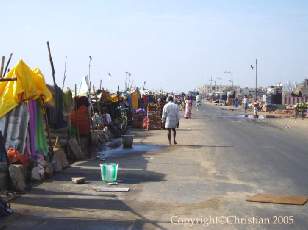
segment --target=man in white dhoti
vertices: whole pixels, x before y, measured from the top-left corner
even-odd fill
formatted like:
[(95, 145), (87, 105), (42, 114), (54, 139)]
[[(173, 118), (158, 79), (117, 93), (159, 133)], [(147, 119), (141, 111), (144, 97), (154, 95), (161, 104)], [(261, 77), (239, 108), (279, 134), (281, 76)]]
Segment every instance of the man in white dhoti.
[(168, 103), (163, 107), (162, 120), (165, 124), (165, 127), (168, 131), (168, 135), (169, 145), (171, 145), (171, 130), (173, 131), (174, 143), (175, 144), (177, 144), (176, 139), (176, 129), (178, 126), (180, 118), (179, 111), (179, 107), (174, 102), (174, 100), (172, 96), (169, 96), (168, 99)]

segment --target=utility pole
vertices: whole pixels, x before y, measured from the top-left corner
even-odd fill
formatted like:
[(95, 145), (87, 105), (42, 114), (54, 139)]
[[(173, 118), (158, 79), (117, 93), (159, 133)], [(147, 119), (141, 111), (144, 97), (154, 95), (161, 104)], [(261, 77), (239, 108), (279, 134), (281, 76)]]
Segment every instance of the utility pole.
[(89, 56), (89, 72), (88, 76), (89, 82), (88, 86), (89, 96), (90, 98), (91, 90), (91, 68), (92, 56)]
[(90, 72), (91, 66), (92, 58), (93, 57), (89, 56), (89, 60), (88, 71), (89, 81), (91, 81), (91, 77)]
[(258, 63), (257, 59), (256, 58), (256, 67), (255, 65), (256, 71), (256, 87), (255, 91), (256, 89), (255, 95), (256, 99), (255, 99), (257, 102), (258, 90), (258, 84), (257, 86), (258, 82), (258, 65), (257, 67)]
[(224, 74), (229, 74), (231, 78), (229, 81), (232, 85), (232, 90), (234, 85), (233, 82), (234, 82), (233, 79), (233, 75), (231, 71), (224, 71)]
[(254, 110), (254, 115), (257, 119), (258, 115), (257, 113), (258, 111), (258, 107), (257, 109), (258, 103), (257, 105), (258, 89), (258, 67), (257, 69), (258, 65), (257, 67), (258, 63), (258, 61), (256, 58), (256, 62), (254, 67), (253, 65), (250, 66), (252, 70), (255, 68), (256, 80), (255, 78), (256, 83), (255, 81), (256, 84), (255, 89), (255, 95)]
[(210, 91), (212, 94), (212, 85), (213, 79), (211, 74), (210, 85)]

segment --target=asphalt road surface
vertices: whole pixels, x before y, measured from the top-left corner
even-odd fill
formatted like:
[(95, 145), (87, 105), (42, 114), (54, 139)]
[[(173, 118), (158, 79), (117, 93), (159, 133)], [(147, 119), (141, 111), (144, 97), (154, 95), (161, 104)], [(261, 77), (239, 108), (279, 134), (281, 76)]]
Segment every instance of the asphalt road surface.
[[(276, 127), (268, 120), (258, 120), (246, 119), (234, 113), (222, 110), (212, 105), (203, 105), (199, 112), (194, 111), (192, 120), (181, 120), (178, 132), (178, 146), (167, 146), (167, 131), (135, 131), (135, 143), (156, 145), (155, 151), (146, 151), (122, 156), (108, 161), (119, 162), (119, 186), (132, 189), (127, 193), (101, 193), (93, 190), (93, 186), (102, 186), (99, 175), (98, 163), (96, 159), (77, 163), (62, 173), (57, 174), (53, 180), (34, 186), (31, 192), (16, 200), (12, 205), (15, 211), (14, 215), (0, 223), (0, 229), (51, 229), (55, 230), (62, 229), (193, 229), (308, 229), (308, 204), (301, 206), (252, 203), (246, 201), (246, 197), (259, 193), (268, 193), (280, 195), (308, 195), (308, 151), (307, 138), (286, 129)], [(72, 185), (69, 179), (73, 176), (85, 176), (89, 184), (81, 185)]]

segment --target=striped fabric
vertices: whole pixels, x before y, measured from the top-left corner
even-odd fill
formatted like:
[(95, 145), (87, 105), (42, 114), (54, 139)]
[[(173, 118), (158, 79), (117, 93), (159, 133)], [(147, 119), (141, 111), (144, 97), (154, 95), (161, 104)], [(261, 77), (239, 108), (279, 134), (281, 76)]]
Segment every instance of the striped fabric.
[(27, 130), (29, 119), (29, 114), (27, 108), (27, 104), (23, 103), (14, 108), (13, 110), (6, 114), (5, 119), (5, 126), (3, 136), (4, 134), (5, 142), (5, 146), (7, 150), (10, 147), (16, 148), (20, 153), (24, 153), (25, 148), (26, 144)]

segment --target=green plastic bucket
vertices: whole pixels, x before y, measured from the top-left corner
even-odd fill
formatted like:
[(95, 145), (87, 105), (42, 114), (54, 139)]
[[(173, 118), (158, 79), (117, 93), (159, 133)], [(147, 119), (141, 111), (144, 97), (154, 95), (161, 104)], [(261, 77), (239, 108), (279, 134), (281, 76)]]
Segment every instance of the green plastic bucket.
[(110, 183), (111, 182), (115, 182), (117, 181), (118, 165), (119, 164), (113, 163), (102, 163), (104, 164), (100, 164), (101, 172), (102, 181)]

